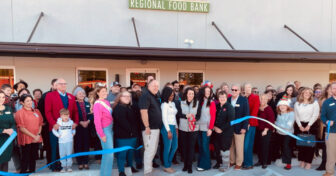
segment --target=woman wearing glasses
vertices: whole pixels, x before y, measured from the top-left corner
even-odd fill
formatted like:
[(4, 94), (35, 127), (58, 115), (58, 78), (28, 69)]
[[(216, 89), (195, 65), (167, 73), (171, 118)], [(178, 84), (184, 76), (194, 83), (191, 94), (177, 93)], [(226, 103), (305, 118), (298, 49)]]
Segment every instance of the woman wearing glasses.
[[(138, 132), (139, 132), (138, 128), (139, 126), (135, 111), (134, 110), (131, 105), (131, 95), (128, 91), (124, 91), (119, 94), (116, 99), (113, 108), (113, 113), (112, 115), (114, 119), (114, 127), (113, 127), (116, 144), (116, 147), (120, 148), (121, 147), (130, 146), (134, 148), (136, 147)], [(121, 152), (117, 153), (117, 163), (119, 172), (119, 176), (126, 176), (125, 171), (125, 163), (127, 160), (127, 166), (131, 167), (133, 173), (138, 171), (132, 166), (133, 160), (134, 150), (128, 150)]]

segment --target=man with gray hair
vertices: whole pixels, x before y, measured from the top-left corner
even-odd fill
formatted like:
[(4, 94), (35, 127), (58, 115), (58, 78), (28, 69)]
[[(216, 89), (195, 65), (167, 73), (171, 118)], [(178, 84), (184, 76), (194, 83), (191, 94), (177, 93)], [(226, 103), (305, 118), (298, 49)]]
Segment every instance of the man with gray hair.
[(154, 80), (149, 80), (147, 87), (148, 91), (144, 91), (140, 98), (139, 102), (139, 106), (141, 114), (142, 122), (142, 132), (144, 147), (144, 175), (149, 176), (153, 175), (153, 163), (152, 163), (158, 147), (160, 132), (163, 123), (162, 120), (162, 116), (160, 103), (158, 99), (157, 100), (157, 95), (159, 91), (159, 85), (158, 81)]
[[(248, 121), (246, 120), (242, 122), (233, 126), (234, 128), (234, 135), (232, 143), (230, 150), (230, 166), (234, 166), (235, 164), (235, 170), (240, 170), (242, 166), (244, 159), (244, 142), (245, 134), (247, 130), (248, 126)], [(235, 119), (238, 119), (249, 115), (249, 107), (247, 98), (244, 97), (240, 95), (241, 89), (241, 88), (239, 84), (235, 84), (231, 87), (232, 95), (232, 96), (228, 98), (228, 102), (234, 107), (235, 111)]]

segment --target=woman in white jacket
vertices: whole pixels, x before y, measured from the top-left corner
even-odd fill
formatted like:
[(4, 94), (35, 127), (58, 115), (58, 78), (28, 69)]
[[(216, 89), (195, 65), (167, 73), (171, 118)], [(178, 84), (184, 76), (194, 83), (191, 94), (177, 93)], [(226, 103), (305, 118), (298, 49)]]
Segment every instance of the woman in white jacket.
[[(314, 135), (316, 136), (317, 132), (318, 125), (317, 121), (319, 114), (320, 110), (318, 102), (314, 100), (313, 94), (314, 96), (312, 89), (308, 88), (304, 88), (298, 97), (297, 101), (294, 106), (295, 117), (296, 123), (295, 128), (298, 133), (302, 133)], [(308, 147), (298, 146), (299, 153), (298, 154), (298, 160), (300, 161), (300, 165), (302, 168), (309, 169), (311, 168), (311, 164), (314, 156), (314, 147)]]

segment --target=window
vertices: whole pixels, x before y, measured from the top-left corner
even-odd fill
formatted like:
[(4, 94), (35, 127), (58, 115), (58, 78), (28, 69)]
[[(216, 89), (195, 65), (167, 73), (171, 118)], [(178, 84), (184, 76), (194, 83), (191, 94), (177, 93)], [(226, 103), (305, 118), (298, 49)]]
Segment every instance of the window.
[(77, 69), (77, 84), (84, 88), (84, 89), (88, 89), (93, 88), (96, 83), (98, 82), (106, 84), (108, 82), (107, 77), (107, 70), (105, 69)]
[(336, 81), (336, 72), (330, 72), (329, 75), (329, 82), (333, 82)]
[(146, 82), (148, 76), (153, 76), (154, 78), (155, 79), (159, 81), (159, 70), (157, 69), (127, 69), (126, 72), (126, 80), (127, 86), (130, 86), (134, 84), (135, 83), (139, 84), (141, 86), (145, 86)]
[(179, 72), (178, 73), (178, 79), (181, 85), (201, 85), (203, 81), (204, 77), (204, 73), (200, 71), (194, 72), (196, 71), (181, 71)]
[(14, 68), (1, 68), (0, 66), (0, 86), (2, 86), (4, 84), (10, 84), (13, 88), (14, 82)]

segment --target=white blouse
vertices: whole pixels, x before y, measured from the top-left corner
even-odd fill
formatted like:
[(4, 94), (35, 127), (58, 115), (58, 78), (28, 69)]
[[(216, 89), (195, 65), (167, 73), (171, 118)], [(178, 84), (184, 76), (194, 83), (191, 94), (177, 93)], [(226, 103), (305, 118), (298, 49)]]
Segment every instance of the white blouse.
[(308, 126), (312, 126), (315, 121), (317, 120), (319, 115), (320, 109), (319, 105), (317, 101), (315, 101), (311, 104), (305, 104), (297, 102), (296, 102), (294, 106), (295, 118), (296, 122), (299, 127), (302, 127), (301, 122), (308, 122)]
[(177, 128), (176, 118), (177, 110), (174, 102), (171, 102), (167, 103), (165, 102), (161, 104), (162, 118), (163, 123), (166, 130), (169, 131), (170, 131), (169, 125), (175, 125), (177, 129), (178, 127)]

